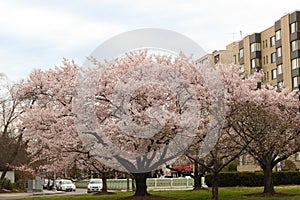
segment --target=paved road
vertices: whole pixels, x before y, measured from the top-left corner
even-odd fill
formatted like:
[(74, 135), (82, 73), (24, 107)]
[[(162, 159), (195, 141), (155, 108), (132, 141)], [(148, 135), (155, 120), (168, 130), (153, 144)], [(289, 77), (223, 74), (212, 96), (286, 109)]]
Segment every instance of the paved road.
[(75, 192), (70, 192), (58, 191), (54, 191), (44, 190), (43, 192), (25, 193), (0, 193), (0, 198), (1, 200), (6, 199), (20, 199), (34, 197), (49, 196), (58, 196), (69, 195), (73, 195), (86, 194), (87, 192), (87, 190), (85, 189), (77, 188)]

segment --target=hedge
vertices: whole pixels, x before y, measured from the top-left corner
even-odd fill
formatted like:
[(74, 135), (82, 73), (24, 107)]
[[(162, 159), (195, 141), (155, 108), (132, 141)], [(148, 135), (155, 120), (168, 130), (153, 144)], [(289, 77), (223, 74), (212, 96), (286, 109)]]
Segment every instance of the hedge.
[(16, 181), (18, 182), (12, 183), (11, 182), (9, 179), (4, 178), (3, 180), (0, 180), (0, 190), (6, 189), (7, 190), (11, 190), (24, 191), (25, 189), (25, 185), (23, 181), (21, 180)]
[[(218, 182), (219, 186), (223, 187), (236, 186), (263, 186), (264, 184), (263, 180), (264, 178), (263, 172), (222, 172), (218, 174), (218, 176), (219, 181)], [(286, 172), (273, 172), (273, 175), (274, 185), (295, 185), (300, 184), (300, 172), (298, 171), (290, 171)], [(206, 183), (210, 188), (212, 184), (212, 174), (206, 174), (205, 178)]]
[(12, 190), (12, 184), (10, 180), (5, 178), (2, 180), (0, 180), (0, 190), (4, 189), (8, 190)]

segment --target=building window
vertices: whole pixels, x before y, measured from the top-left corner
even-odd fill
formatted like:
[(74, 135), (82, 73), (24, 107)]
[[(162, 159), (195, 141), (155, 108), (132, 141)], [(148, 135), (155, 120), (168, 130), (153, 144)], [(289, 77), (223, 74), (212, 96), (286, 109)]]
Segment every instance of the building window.
[(277, 67), (277, 74), (282, 74), (282, 64), (279, 64)]
[(272, 80), (277, 78), (277, 69), (273, 69), (275, 70), (272, 70)]
[(272, 36), (270, 39), (270, 44), (271, 48), (273, 46), (275, 46), (275, 36)]
[(245, 72), (245, 67), (246, 66), (242, 65), (241, 64), (240, 69), (241, 74), (244, 74)]
[(292, 85), (293, 89), (299, 88), (298, 87), (298, 77), (293, 77), (292, 81)]
[(255, 59), (256, 58), (250, 60), (251, 67), (252, 69), (260, 67), (261, 63), (261, 60), (257, 58)]
[(242, 165), (247, 165), (248, 164), (248, 160), (247, 155), (242, 155)]
[(284, 83), (281, 81), (282, 82), (278, 82), (278, 86), (281, 91), (283, 88)]
[(297, 57), (296, 59), (294, 59), (291, 61), (291, 65), (292, 69), (295, 69), (299, 67), (299, 63)]
[(198, 63), (195, 64), (200, 65), (207, 64), (209, 62), (208, 57), (206, 57), (201, 60), (196, 62)]
[(295, 157), (295, 161), (300, 161), (300, 152), (296, 153)]
[(265, 41), (263, 41), (263, 46), (262, 44), (264, 50), (265, 46)]
[(268, 64), (268, 55), (266, 55), (266, 64)]
[(271, 63), (277, 62), (276, 61), (276, 53), (272, 53), (271, 56)]
[(265, 40), (265, 44), (266, 48), (268, 47), (268, 43), (267, 42), (268, 40)]
[(261, 50), (260, 43), (252, 43), (250, 46), (250, 50), (251, 52), (260, 51)]
[(255, 59), (251, 59), (251, 68), (255, 68), (256, 66)]
[(296, 41), (292, 41), (291, 44), (291, 51), (295, 51), (299, 49), (299, 40), (294, 40)]
[(239, 52), (239, 58), (243, 58), (244, 56), (244, 49), (240, 49)]
[(215, 57), (214, 55), (214, 63), (217, 64), (220, 60), (220, 55), (216, 55)]
[(292, 33), (296, 32), (296, 22), (295, 22), (291, 24), (290, 25), (290, 33)]
[(263, 58), (263, 64), (265, 64), (265, 55)]
[(280, 47), (278, 48), (277, 49), (277, 57), (281, 57), (282, 55), (282, 48)]
[(277, 30), (279, 31), (276, 31), (275, 36), (275, 40), (277, 41), (281, 39), (281, 30)]
[(235, 56), (234, 54), (233, 59), (233, 64), (237, 64), (236, 54)]

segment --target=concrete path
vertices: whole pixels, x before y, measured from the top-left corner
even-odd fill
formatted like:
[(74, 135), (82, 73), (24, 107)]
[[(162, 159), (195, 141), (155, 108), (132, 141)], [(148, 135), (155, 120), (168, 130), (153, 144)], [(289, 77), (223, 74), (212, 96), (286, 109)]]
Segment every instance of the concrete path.
[(43, 192), (39, 192), (25, 193), (0, 193), (0, 198), (1, 200), (8, 199), (19, 199), (35, 197), (42, 196), (48, 196), (67, 195), (76, 195), (88, 193), (86, 189), (80, 189), (80, 188), (73, 192), (55, 191), (44, 190)]

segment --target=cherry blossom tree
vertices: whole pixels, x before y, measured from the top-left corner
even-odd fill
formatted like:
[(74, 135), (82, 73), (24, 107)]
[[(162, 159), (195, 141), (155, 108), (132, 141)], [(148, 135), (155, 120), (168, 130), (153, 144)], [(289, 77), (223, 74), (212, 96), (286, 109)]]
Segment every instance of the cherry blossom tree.
[[(23, 120), (24, 129), (24, 138), (28, 140), (29, 151), (32, 159), (31, 164), (54, 171), (60, 170), (69, 165), (75, 160), (79, 159), (99, 169), (99, 164), (104, 163), (111, 167), (132, 173), (136, 181), (136, 196), (143, 196), (148, 195), (146, 184), (146, 179), (149, 172), (160, 167), (164, 163), (171, 162), (184, 152), (197, 134), (202, 139), (206, 138), (200, 130), (207, 125), (210, 117), (206, 113), (210, 113), (212, 101), (210, 97), (208, 84), (201, 73), (196, 70), (192, 61), (182, 55), (177, 57), (172, 56), (150, 55), (144, 51), (136, 53), (130, 53), (109, 63), (99, 63), (91, 58), (92, 63), (97, 67), (86, 70), (88, 77), (77, 73), (79, 68), (75, 63), (64, 60), (62, 66), (44, 71), (36, 70), (30, 74), (29, 80), (19, 88), (19, 99), (31, 105), (26, 110)], [(96, 121), (105, 134), (102, 135), (92, 129)], [(137, 86), (130, 82), (145, 76), (146, 80)], [(95, 89), (86, 100), (84, 91), (90, 91), (91, 87)], [(85, 100), (83, 104), (75, 104), (79, 96)], [(89, 84), (84, 87), (78, 84), (87, 80)], [(123, 123), (130, 118), (131, 127)], [(146, 77), (154, 78), (154, 83)], [(107, 68), (102, 74), (104, 64)], [(126, 91), (130, 91), (130, 96), (127, 95)], [(84, 157), (91, 159), (84, 161)], [(73, 112), (79, 110), (84, 112)]]
[[(109, 169), (99, 162), (91, 162), (92, 158), (88, 154), (81, 142), (74, 124), (74, 118), (76, 117), (72, 112), (72, 100), (75, 90), (74, 86), (79, 67), (73, 62), (64, 59), (62, 65), (45, 71), (40, 70), (36, 70), (31, 73), (29, 79), (24, 83), (19, 85), (18, 94), (18, 99), (25, 104), (29, 105), (26, 110), (22, 119), (24, 130), (24, 139), (28, 141), (28, 149), (31, 159), (28, 167), (34, 168), (37, 174), (44, 170), (51, 172), (57, 173), (62, 171), (66, 168), (70, 168), (76, 163), (85, 163), (85, 165), (78, 165), (78, 167), (94, 166), (97, 171), (102, 174)], [(108, 187), (104, 183), (104, 191)]]
[(300, 126), (299, 119), (300, 116), (298, 110), (299, 101), (295, 92), (288, 92), (288, 90), (276, 91), (273, 86), (257, 84), (261, 82), (262, 73), (255, 73), (247, 79), (242, 79), (237, 75), (239, 74), (224, 70), (225, 84), (228, 91), (228, 101), (230, 109), (226, 120), (229, 126), (240, 138), (234, 141), (239, 145), (246, 146), (246, 152), (255, 158), (258, 162), (264, 173), (264, 193), (272, 195), (275, 193), (272, 175), (272, 169), (280, 162), (299, 151)]
[(207, 172), (212, 173), (212, 199), (217, 200), (218, 198), (218, 175), (229, 163), (237, 158), (245, 148), (245, 146), (238, 144), (234, 143), (233, 141), (237, 140), (237, 135), (232, 132), (230, 128), (224, 126), (221, 136), (216, 144), (205, 157), (199, 157), (198, 153), (197, 148), (195, 148), (198, 144), (196, 143), (190, 147), (190, 148), (185, 154), (186, 157), (191, 160), (195, 163), (195, 167), (194, 178), (195, 182), (194, 189), (201, 189), (201, 177)]
[(73, 125), (74, 117), (71, 111), (71, 103), (74, 90), (74, 82), (73, 80), (76, 76), (78, 68), (74, 63), (64, 60), (62, 67), (56, 67), (47, 71), (37, 70), (33, 71), (27, 81), (20, 85), (18, 92), (18, 98), (22, 101), (30, 106), (25, 110), (24, 117), (22, 118), (24, 129), (24, 139), (28, 141), (28, 151), (31, 156), (31, 165), (35, 165), (40, 166), (41, 169), (46, 168), (50, 171), (60, 170), (67, 165), (62, 165), (60, 161), (70, 164), (69, 161), (74, 160), (73, 157), (77, 153), (66, 155), (66, 148), (75, 149), (79, 144), (78, 140), (76, 136), (76, 131)]
[[(92, 71), (88, 70), (79, 80), (78, 93), (79, 98), (75, 101), (75, 109), (77, 109), (77, 125), (86, 146), (91, 147), (91, 152), (104, 162), (110, 163), (114, 168), (132, 173), (136, 182), (136, 189), (135, 196), (148, 196), (146, 181), (149, 172), (158, 168), (163, 164), (172, 162), (186, 150), (196, 135), (205, 138), (201, 129), (207, 125), (208, 115), (203, 113), (209, 113), (211, 100), (209, 95), (207, 83), (202, 73), (196, 69), (192, 61), (183, 55), (177, 56), (172, 56), (149, 54), (145, 51), (129, 53), (108, 63), (99, 63), (96, 59), (90, 58), (91, 62), (95, 67)], [(96, 89), (90, 92), (90, 88)], [(89, 81), (82, 85), (85, 80)]]
[(186, 153), (187, 157), (202, 166), (202, 168), (213, 173), (212, 196), (213, 199), (218, 199), (218, 192), (217, 177), (219, 172), (228, 164), (239, 156), (244, 150), (257, 159), (264, 172), (265, 180), (264, 193), (274, 194), (274, 190), (272, 178), (272, 168), (279, 162), (285, 159), (299, 150), (299, 114), (297, 111), (298, 100), (295, 96), (295, 92), (289, 93), (286, 91), (279, 92), (267, 85), (262, 85), (259, 90), (258, 85), (261, 81), (262, 73), (255, 73), (245, 79), (238, 66), (233, 65), (229, 66), (219, 65), (217, 67), (224, 84), (227, 109), (225, 123), (224, 123), (221, 136), (214, 148), (203, 158), (198, 158), (197, 146), (202, 140), (197, 139)]
[[(191, 160), (195, 163), (195, 171), (194, 175), (195, 183), (194, 189), (201, 189), (201, 183), (200, 185), (201, 178), (206, 172), (210, 172), (213, 176), (212, 185), (212, 199), (217, 200), (218, 198), (218, 175), (227, 165), (238, 157), (245, 149), (246, 145), (237, 141), (239, 141), (239, 137), (232, 128), (228, 116), (231, 115), (232, 109), (231, 105), (232, 101), (232, 97), (230, 91), (235, 89), (234, 87), (245, 84), (249, 82), (249, 80), (243, 80), (240, 75), (240, 71), (238, 66), (225, 66), (217, 65), (216, 69), (220, 75), (220, 77), (223, 81), (224, 85), (224, 96), (226, 108), (226, 115), (223, 125), (222, 123), (221, 135), (214, 146), (207, 154), (203, 156), (199, 150), (199, 145), (204, 142), (202, 138), (196, 137), (193, 143), (185, 154), (186, 157)], [(227, 83), (232, 83), (232, 82), (236, 83), (232, 85)], [(203, 131), (208, 131), (204, 129)]]

